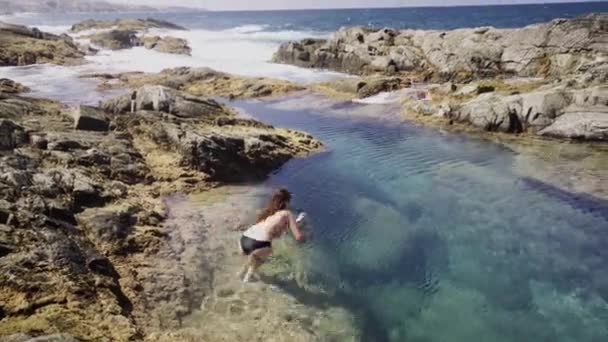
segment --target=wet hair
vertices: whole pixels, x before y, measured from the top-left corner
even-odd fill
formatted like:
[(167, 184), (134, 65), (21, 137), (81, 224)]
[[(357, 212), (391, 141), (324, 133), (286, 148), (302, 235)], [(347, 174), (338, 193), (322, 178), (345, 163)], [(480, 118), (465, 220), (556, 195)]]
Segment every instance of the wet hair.
[(290, 192), (285, 188), (280, 188), (274, 192), (271, 198), (263, 209), (259, 213), (256, 222), (260, 222), (273, 215), (277, 212), (283, 210), (287, 209), (287, 208), (292, 196)]

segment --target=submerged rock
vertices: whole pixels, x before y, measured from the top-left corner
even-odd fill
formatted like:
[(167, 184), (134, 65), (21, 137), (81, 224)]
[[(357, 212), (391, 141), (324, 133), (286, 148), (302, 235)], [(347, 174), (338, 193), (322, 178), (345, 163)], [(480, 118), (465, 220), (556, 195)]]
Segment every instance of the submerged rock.
[(23, 26), (4, 23), (0, 22), (0, 66), (20, 66), (41, 63), (70, 64), (81, 63), (84, 55), (77, 47), (69, 36), (65, 35), (59, 36), (41, 31), (36, 28), (30, 28)]

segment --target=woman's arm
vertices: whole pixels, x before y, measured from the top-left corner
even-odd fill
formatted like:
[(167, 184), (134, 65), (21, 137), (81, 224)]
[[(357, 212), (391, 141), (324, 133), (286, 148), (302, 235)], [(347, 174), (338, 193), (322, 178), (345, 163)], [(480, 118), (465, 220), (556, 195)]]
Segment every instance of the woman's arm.
[(286, 213), (288, 221), (288, 225), (294, 237), (297, 241), (303, 241), (306, 239), (305, 238), (301, 231), (300, 231), (295, 218), (292, 212), (290, 211), (286, 211)]

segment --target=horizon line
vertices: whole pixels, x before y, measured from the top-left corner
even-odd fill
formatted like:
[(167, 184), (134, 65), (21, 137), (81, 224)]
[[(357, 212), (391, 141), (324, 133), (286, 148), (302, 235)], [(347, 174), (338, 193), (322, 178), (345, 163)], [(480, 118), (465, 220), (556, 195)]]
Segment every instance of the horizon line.
[(607, 2), (603, 0), (567, 1), (549, 1), (541, 3), (533, 2), (527, 2), (532, 0), (527, 0), (526, 2), (510, 3), (499, 3), (479, 5), (477, 4), (452, 4), (420, 5), (398, 6), (379, 7), (381, 6), (361, 7), (329, 7), (293, 8), (273, 8), (251, 9), (208, 9), (203, 7), (173, 6), (171, 7), (180, 7), (206, 11), (211, 12), (246, 12), (269, 11), (285, 11), (318, 10), (342, 10), (365, 9), (390, 9), (413, 8), (437, 8), (460, 7), (496, 7), (511, 6), (532, 5), (536, 6), (553, 5), (578, 4), (593, 3), (598, 3)]

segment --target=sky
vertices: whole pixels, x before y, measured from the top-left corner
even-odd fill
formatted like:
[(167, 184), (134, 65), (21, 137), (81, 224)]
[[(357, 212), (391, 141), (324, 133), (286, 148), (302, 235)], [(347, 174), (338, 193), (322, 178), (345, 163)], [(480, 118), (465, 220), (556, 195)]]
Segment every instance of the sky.
[(246, 10), (279, 9), (344, 8), (392, 7), (423, 6), (438, 6), (471, 5), (506, 4), (527, 3), (568, 2), (583, 2), (587, 0), (489, 0), (482, 1), (478, 0), (131, 0), (127, 1), (115, 0), (111, 0), (112, 2), (158, 6), (177, 6), (200, 7), (212, 10)]

